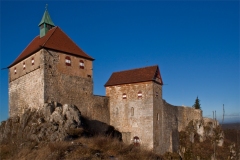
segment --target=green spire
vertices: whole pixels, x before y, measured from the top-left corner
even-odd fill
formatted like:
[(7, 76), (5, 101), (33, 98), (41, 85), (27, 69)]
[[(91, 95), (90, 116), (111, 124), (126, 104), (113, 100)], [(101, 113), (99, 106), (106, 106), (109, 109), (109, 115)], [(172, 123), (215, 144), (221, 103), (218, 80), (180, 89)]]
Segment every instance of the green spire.
[(55, 26), (51, 19), (49, 14), (47, 10), (47, 4), (45, 8), (46, 8), (46, 9), (42, 18), (39, 24), (40, 30), (40, 38), (46, 35), (46, 34), (49, 30)]

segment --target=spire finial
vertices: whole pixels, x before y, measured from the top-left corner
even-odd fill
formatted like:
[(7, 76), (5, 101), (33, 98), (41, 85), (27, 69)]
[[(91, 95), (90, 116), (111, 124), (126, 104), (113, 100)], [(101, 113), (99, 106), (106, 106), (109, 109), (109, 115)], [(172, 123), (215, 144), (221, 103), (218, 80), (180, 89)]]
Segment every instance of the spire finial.
[(45, 9), (47, 11), (48, 4), (46, 4)]

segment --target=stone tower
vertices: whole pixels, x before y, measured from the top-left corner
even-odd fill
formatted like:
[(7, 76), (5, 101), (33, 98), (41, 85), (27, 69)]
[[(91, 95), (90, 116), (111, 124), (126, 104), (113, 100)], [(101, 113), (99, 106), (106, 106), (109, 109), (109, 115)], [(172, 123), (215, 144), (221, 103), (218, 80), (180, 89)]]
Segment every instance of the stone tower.
[(58, 27), (54, 25), (47, 10), (46, 9), (39, 25), (40, 31), (40, 35), (34, 38), (16, 59), (9, 67), (9, 110), (10, 116), (18, 115), (23, 113), (26, 108), (34, 108), (38, 109), (42, 107), (46, 101), (56, 101), (56, 102), (72, 104), (78, 106), (82, 113), (87, 114), (88, 110), (93, 104), (93, 91), (92, 68), (92, 63), (94, 59), (88, 55), (82, 50)]
[(106, 89), (106, 95), (110, 97), (109, 108), (110, 106), (110, 125), (112, 125), (121, 132), (123, 137), (123, 141), (127, 143), (136, 143), (136, 145), (142, 145), (150, 149), (156, 149), (160, 145), (161, 145), (160, 141), (163, 133), (159, 131), (161, 130), (161, 123), (163, 115), (162, 98), (162, 86), (163, 84), (159, 68), (158, 66), (151, 66), (149, 67), (141, 68), (113, 73), (105, 85)]

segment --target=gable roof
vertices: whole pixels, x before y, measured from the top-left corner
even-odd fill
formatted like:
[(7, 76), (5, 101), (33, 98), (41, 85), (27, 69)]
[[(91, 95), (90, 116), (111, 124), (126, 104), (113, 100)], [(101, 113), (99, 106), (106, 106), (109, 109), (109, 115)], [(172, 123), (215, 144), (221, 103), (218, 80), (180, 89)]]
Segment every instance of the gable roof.
[(35, 37), (29, 44), (22, 52), (17, 58), (8, 68), (9, 68), (14, 65), (33, 54), (39, 50), (43, 48), (50, 49), (63, 52), (69, 54), (85, 58), (90, 60), (94, 60), (93, 58), (88, 55), (73, 42), (59, 27), (52, 27), (54, 28), (50, 29), (44, 37), (40, 38), (40, 36)]
[[(140, 68), (129, 70), (117, 72), (112, 73), (111, 77), (109, 79), (105, 85), (105, 87), (107, 86), (111, 86), (124, 84), (128, 84), (141, 82), (154, 81), (162, 85), (163, 84), (159, 69), (159, 68), (156, 64), (155, 66), (151, 66), (142, 68)], [(156, 78), (159, 78), (160, 80), (161, 81), (157, 81)]]

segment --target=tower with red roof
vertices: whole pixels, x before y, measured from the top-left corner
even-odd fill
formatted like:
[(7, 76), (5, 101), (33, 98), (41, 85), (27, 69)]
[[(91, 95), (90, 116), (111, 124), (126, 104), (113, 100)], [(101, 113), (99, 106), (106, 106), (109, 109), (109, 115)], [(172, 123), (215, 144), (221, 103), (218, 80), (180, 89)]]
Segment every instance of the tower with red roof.
[(46, 9), (42, 18), (39, 24), (40, 34), (34, 38), (13, 62), (9, 67), (9, 110), (10, 116), (22, 114), (26, 109), (33, 108), (38, 109), (42, 107), (45, 102), (53, 101), (63, 103), (72, 104), (83, 107), (79, 109), (84, 113), (93, 105), (89, 102), (93, 96), (92, 63), (94, 59), (83, 51), (78, 45), (69, 38), (67, 34), (62, 31), (57, 25), (56, 27), (50, 17), (49, 13)]

